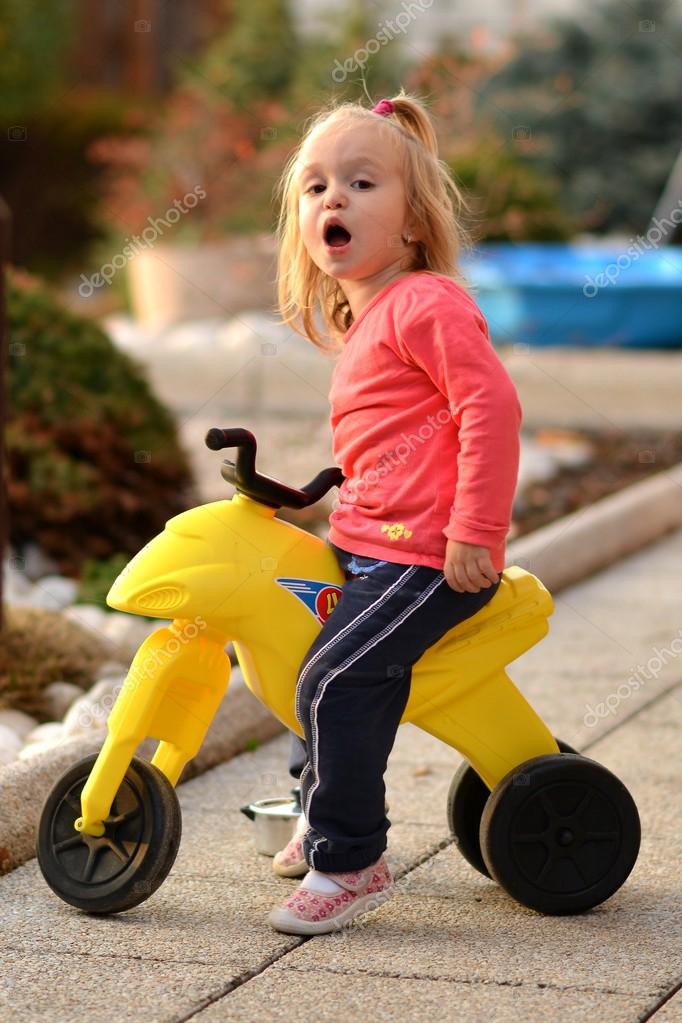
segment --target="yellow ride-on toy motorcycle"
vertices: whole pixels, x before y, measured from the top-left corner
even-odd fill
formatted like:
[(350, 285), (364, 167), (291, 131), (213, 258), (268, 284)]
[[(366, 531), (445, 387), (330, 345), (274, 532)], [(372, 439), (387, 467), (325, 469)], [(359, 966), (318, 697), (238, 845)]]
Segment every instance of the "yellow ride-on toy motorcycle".
[[(236, 463), (224, 460), (221, 475), (237, 488), (233, 498), (206, 504), (176, 516), (133, 558), (114, 583), (106, 599), (111, 608), (173, 621), (150, 635), (139, 648), (107, 722), (108, 735), (99, 754), (82, 758), (55, 783), (43, 806), (37, 834), (37, 859), (47, 883), (62, 900), (86, 912), (109, 913), (128, 909), (147, 899), (167, 877), (180, 846), (181, 818), (175, 786), (186, 762), (196, 755), (228, 685), (231, 666), (225, 647), (231, 640), (247, 687), (292, 731), (303, 734), (295, 713), (295, 687), (299, 668), (318, 631), (342, 596), (343, 574), (332, 550), (318, 537), (274, 516), (280, 507), (301, 508), (314, 503), (345, 478), (338, 467), (326, 468), (300, 491), (255, 471), (256, 439), (247, 429), (213, 429), (205, 437), (209, 449), (238, 448)], [(449, 631), (413, 667), (410, 697), (403, 717), (457, 750), (466, 759), (453, 778), (447, 805), (448, 824), (461, 853), (475, 869), (497, 881), (519, 903), (546, 914), (582, 913), (609, 898), (629, 876), (639, 852), (640, 826), (636, 805), (623, 783), (606, 768), (557, 741), (511, 680), (504, 668), (545, 636), (554, 602), (538, 578), (518, 566), (505, 568), (498, 592), (484, 608)], [(146, 736), (160, 740), (151, 763), (133, 755)]]

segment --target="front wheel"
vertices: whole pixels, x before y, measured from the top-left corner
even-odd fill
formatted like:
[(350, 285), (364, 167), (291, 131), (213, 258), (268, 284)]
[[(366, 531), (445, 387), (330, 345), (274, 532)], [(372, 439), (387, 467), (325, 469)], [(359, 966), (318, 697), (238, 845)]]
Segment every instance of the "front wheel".
[(519, 765), (505, 776), (491, 793), (483, 812), (480, 828), (481, 851), (491, 875), (517, 902), (545, 914), (562, 915), (583, 912), (603, 902), (618, 890), (630, 873), (636, 861), (640, 843), (640, 822), (636, 805), (625, 785), (604, 766), (586, 757), (554, 754), (535, 757)]
[(96, 761), (98, 754), (92, 754), (77, 762), (57, 781), (44, 802), (39, 823), (36, 845), (38, 863), (47, 884), (66, 903), (90, 913), (112, 913), (132, 908), (147, 899), (165, 880), (177, 855), (181, 836), (181, 813), (175, 789), (162, 772), (148, 761), (134, 757), (114, 798), (109, 816), (104, 820), (105, 832), (99, 837), (75, 831), (74, 822), (81, 814), (81, 793)]

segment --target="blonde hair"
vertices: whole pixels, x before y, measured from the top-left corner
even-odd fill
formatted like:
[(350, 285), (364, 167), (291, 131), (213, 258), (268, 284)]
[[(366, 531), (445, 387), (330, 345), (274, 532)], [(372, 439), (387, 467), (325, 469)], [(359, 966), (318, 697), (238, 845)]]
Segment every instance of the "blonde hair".
[[(402, 91), (392, 99), (394, 111), (386, 116), (374, 112), (355, 101), (333, 102), (312, 117), (302, 139), (288, 159), (283, 172), (275, 187), (275, 193), (281, 202), (277, 228), (278, 253), (277, 266), (277, 304), (284, 324), (311, 340), (321, 351), (335, 353), (342, 349), (341, 338), (354, 321), (350, 305), (338, 281), (325, 273), (313, 262), (304, 244), (300, 230), (298, 209), (299, 197), (298, 175), (302, 150), (311, 134), (325, 128), (346, 128), (358, 123), (383, 122), (376, 129), (392, 131), (400, 147), (407, 205), (415, 224), (419, 224), (420, 240), (415, 242), (406, 271), (422, 271), (449, 276), (466, 288), (467, 284), (457, 265), (463, 248), (470, 246), (470, 236), (461, 223), (461, 217), (469, 208), (447, 165), (438, 155), (437, 141), (429, 113), (420, 100)], [(323, 321), (335, 343), (330, 346), (324, 342), (314, 323), (315, 304), (320, 306)]]

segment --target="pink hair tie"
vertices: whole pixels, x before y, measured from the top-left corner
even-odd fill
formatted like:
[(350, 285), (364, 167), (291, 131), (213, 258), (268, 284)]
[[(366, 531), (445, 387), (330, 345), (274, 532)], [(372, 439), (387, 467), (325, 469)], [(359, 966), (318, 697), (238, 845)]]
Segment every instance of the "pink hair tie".
[(377, 103), (372, 109), (372, 111), (382, 116), (386, 116), (394, 112), (394, 103), (388, 98), (384, 98)]

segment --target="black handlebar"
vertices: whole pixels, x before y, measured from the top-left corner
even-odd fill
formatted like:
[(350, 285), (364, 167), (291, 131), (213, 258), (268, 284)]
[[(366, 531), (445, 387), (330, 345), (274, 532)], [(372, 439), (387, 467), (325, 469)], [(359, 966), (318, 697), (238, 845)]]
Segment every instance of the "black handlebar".
[(209, 449), (216, 451), (232, 447), (238, 448), (236, 464), (226, 459), (222, 462), (221, 471), (223, 478), (235, 486), (236, 490), (259, 502), (274, 508), (287, 507), (296, 509), (306, 507), (318, 501), (334, 486), (340, 486), (345, 478), (340, 467), (330, 467), (320, 471), (314, 479), (300, 489), (290, 487), (278, 480), (258, 473), (255, 467), (257, 444), (255, 437), (250, 431), (242, 428), (221, 429), (212, 427), (206, 434), (205, 443)]

